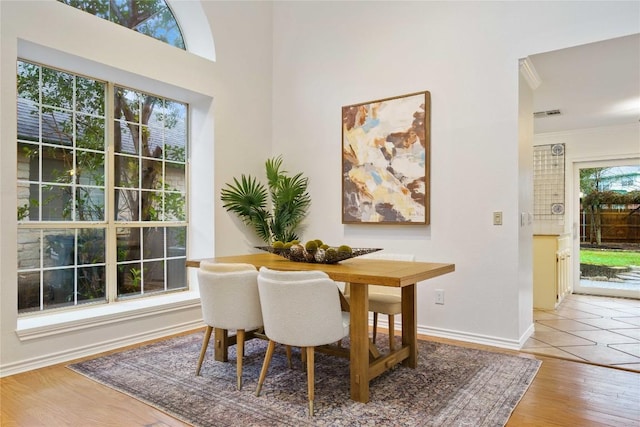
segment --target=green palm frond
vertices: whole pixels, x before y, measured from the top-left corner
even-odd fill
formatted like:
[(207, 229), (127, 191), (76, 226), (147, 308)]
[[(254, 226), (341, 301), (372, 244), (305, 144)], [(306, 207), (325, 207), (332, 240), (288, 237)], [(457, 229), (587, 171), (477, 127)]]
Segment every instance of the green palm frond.
[(281, 156), (279, 156), (274, 158), (268, 159), (265, 164), (266, 173), (269, 189), (274, 188), (277, 184), (280, 178), (288, 172), (285, 170), (280, 170), (283, 162)]
[(264, 185), (255, 178), (242, 174), (240, 181), (234, 177), (234, 184), (226, 184), (226, 187), (221, 190), (221, 199), (224, 207), (227, 211), (235, 213), (245, 224), (253, 227), (261, 239), (268, 241), (270, 235), (269, 226), (270, 214), (267, 208), (268, 193)]
[[(282, 158), (278, 156), (267, 160), (265, 166), (268, 183), (268, 189), (253, 177), (242, 175), (241, 180), (234, 179), (234, 184), (227, 184), (221, 192), (221, 199), (226, 210), (239, 216), (245, 224), (253, 227), (257, 234), (263, 241), (270, 243), (275, 240), (287, 242), (298, 238), (296, 230), (306, 216), (311, 203), (311, 198), (307, 191), (309, 180), (299, 173), (292, 177), (287, 176), (287, 172), (282, 169)], [(268, 205), (270, 199), (272, 205)]]

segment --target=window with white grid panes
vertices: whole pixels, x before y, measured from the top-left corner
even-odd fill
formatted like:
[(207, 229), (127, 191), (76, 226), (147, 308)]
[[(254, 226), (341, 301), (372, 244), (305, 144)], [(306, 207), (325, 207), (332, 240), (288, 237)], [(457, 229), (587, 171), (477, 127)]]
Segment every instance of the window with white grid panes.
[[(142, 92), (118, 87), (97, 80), (25, 61), (18, 61), (18, 169), (18, 311), (24, 313), (94, 303), (114, 302), (125, 297), (138, 297), (187, 288), (186, 276), (187, 128), (188, 105)], [(114, 120), (107, 120), (106, 112), (113, 108)]]

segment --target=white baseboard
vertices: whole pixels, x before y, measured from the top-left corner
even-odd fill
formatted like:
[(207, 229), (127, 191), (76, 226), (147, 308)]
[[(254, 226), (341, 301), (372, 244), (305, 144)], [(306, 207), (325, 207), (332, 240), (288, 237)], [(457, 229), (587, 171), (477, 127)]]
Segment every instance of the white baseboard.
[[(522, 336), (518, 340), (506, 339), (499, 337), (476, 334), (446, 329), (418, 325), (418, 334), (426, 335), (472, 343), (485, 345), (513, 350), (520, 350), (526, 341), (534, 331), (533, 323)], [(388, 329), (388, 325), (387, 316), (378, 316), (378, 327)], [(395, 322), (395, 331), (401, 330), (401, 322)], [(372, 318), (370, 318), (371, 323), (372, 325)]]

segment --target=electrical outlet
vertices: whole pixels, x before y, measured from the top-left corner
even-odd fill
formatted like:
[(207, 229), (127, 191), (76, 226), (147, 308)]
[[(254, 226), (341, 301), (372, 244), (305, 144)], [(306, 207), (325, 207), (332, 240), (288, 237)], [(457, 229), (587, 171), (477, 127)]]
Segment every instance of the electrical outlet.
[(494, 212), (493, 213), (493, 225), (502, 225), (502, 211), (496, 211)]
[(444, 290), (440, 289), (436, 289), (435, 292), (435, 303), (437, 304), (444, 305)]

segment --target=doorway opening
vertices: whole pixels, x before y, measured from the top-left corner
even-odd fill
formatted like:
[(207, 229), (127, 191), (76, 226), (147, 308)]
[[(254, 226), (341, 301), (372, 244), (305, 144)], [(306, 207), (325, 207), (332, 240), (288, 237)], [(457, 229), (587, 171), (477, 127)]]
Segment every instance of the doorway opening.
[(579, 253), (579, 257), (574, 257), (574, 270), (575, 274), (574, 293), (635, 298), (640, 298), (640, 160), (636, 158), (574, 163), (575, 176), (575, 201), (574, 224), (578, 227), (574, 234), (578, 237), (574, 253)]

